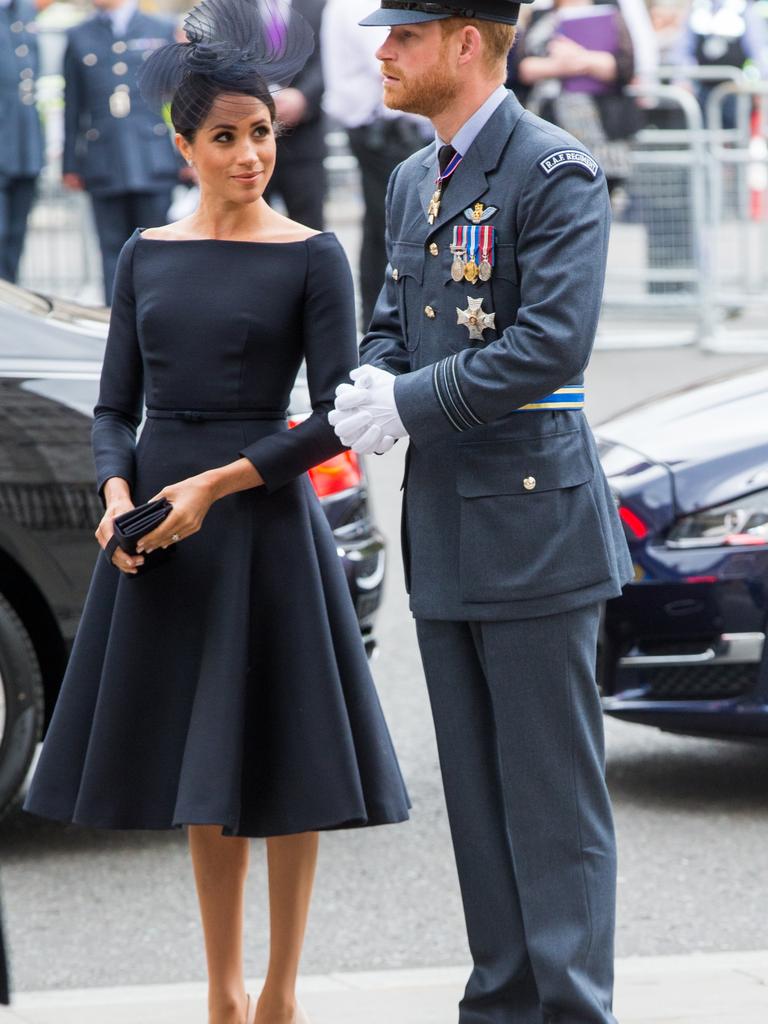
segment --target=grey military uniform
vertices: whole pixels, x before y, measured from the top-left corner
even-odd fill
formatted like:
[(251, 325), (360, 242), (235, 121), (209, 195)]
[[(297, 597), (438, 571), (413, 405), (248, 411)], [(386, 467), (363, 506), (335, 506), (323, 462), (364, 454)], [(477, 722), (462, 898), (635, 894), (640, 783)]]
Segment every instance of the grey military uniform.
[(164, 224), (181, 163), (164, 120), (147, 107), (138, 92), (137, 74), (145, 59), (155, 50), (174, 40), (173, 25), (162, 19), (136, 11), (122, 36), (115, 37), (109, 17), (102, 13), (69, 30), (64, 63), (65, 89), (65, 134), (62, 172), (80, 175), (92, 200), (103, 260), (106, 298), (110, 301), (117, 258), (122, 247), (135, 228)]
[(36, 80), (38, 72), (38, 50), (34, 19), (34, 7), (25, 0), (13, 0), (9, 6), (0, 8), (0, 143), (0, 277), (15, 281), (22, 250), (28, 214), (33, 201), (36, 180), (43, 166), (43, 137), (36, 104)]
[[(437, 171), (434, 145), (406, 160), (392, 175), (387, 202), (389, 268), (360, 359), (397, 374), (394, 399), (410, 438), (403, 510), (404, 559), (433, 712), (474, 969), (461, 1006), (461, 1024), (614, 1024), (611, 1008), (616, 846), (604, 774), (602, 720), (594, 675), (599, 602), (617, 595), (632, 573), (627, 546), (584, 413), (576, 406), (596, 333), (607, 254), (610, 214), (604, 174), (574, 137), (524, 111), (510, 92), (481, 130), (446, 189), (435, 224), (426, 219)], [(458, 283), (451, 277), (453, 229), (477, 219), (496, 228), (496, 260), (491, 280)], [(471, 314), (479, 321), (470, 339)]]

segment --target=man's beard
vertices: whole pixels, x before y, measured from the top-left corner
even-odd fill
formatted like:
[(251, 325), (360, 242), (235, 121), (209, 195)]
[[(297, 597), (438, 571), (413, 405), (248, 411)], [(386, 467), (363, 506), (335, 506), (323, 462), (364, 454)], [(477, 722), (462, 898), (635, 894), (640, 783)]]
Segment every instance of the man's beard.
[(387, 107), (432, 118), (442, 113), (459, 96), (460, 88), (457, 82), (446, 77), (444, 69), (438, 65), (416, 78), (400, 82), (398, 95), (389, 97), (386, 88), (384, 94), (384, 102)]

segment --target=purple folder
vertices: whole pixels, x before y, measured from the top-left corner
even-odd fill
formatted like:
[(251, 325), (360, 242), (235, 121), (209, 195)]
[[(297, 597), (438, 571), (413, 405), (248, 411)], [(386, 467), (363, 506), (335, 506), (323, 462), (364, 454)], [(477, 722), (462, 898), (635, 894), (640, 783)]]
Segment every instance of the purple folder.
[[(561, 11), (556, 34), (564, 36), (590, 50), (609, 52), (618, 57), (619, 45), (619, 30), (616, 7), (610, 5), (603, 4), (572, 8), (565, 8)], [(590, 76), (574, 76), (563, 80), (563, 91), (586, 93), (593, 95), (605, 94), (613, 91), (613, 84), (602, 82)]]

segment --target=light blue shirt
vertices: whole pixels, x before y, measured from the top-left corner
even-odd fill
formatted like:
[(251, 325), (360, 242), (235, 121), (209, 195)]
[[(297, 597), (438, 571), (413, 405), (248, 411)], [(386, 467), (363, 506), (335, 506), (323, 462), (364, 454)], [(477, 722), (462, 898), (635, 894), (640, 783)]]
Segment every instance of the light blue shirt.
[[(464, 157), (474, 141), (503, 101), (507, 98), (509, 92), (504, 85), (500, 85), (454, 135), (451, 141), (453, 148)], [(436, 134), (436, 148), (439, 148), (446, 143)]]
[(138, 8), (138, 0), (127, 0), (129, 1), (116, 8), (108, 11), (109, 17), (112, 24), (113, 35), (119, 38), (125, 36), (129, 24)]

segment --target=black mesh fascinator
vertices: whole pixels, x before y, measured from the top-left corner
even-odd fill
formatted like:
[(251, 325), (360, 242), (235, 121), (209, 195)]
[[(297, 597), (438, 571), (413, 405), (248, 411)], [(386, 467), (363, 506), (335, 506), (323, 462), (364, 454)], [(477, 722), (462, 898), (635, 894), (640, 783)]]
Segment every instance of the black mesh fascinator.
[(268, 101), (270, 92), (279, 87), (288, 85), (303, 67), (315, 48), (314, 34), (307, 22), (283, 0), (202, 0), (185, 18), (183, 28), (188, 42), (170, 44), (152, 53), (140, 72), (139, 87), (143, 98), (152, 109), (165, 112), (170, 103), (174, 127), (183, 134), (195, 130), (207, 115), (214, 101), (223, 94), (247, 94)]

